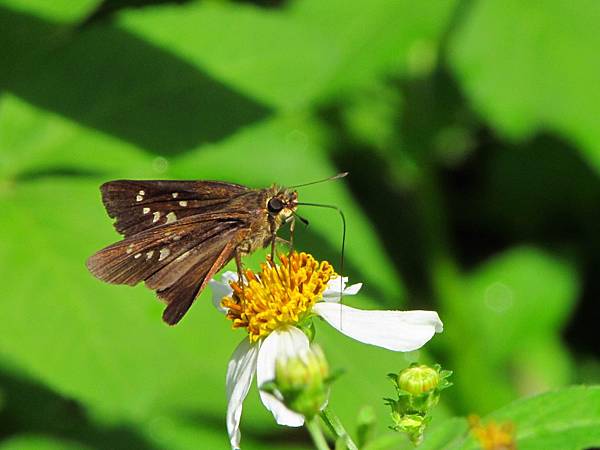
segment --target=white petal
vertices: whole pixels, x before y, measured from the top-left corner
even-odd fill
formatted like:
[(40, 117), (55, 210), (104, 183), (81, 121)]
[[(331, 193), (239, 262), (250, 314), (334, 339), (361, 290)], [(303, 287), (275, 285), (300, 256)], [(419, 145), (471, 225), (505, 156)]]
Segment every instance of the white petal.
[(343, 277), (341, 281), (339, 277), (335, 277), (337, 278), (330, 279), (327, 285), (327, 287), (323, 293), (323, 297), (324, 301), (329, 302), (340, 302), (340, 287), (344, 296), (357, 294), (362, 287), (362, 283), (358, 283), (348, 286), (347, 287), (348, 277)]
[(340, 332), (358, 341), (396, 351), (411, 351), (419, 348), (431, 339), (436, 332), (440, 333), (444, 329), (437, 313), (433, 311), (396, 311), (362, 310), (343, 305), (332, 303), (320, 302), (313, 307), (313, 311), (319, 315)]
[(362, 287), (363, 283), (357, 283), (346, 287), (343, 291), (343, 295), (345, 296), (350, 295), (355, 295), (359, 292)]
[(235, 350), (228, 364), (226, 379), (226, 388), (228, 401), (226, 422), (232, 449), (238, 449), (240, 445), (240, 424), (243, 402), (248, 393), (256, 369), (259, 346), (255, 344), (251, 344), (246, 337), (238, 346)]
[[(260, 348), (257, 365), (257, 382), (259, 387), (266, 382), (275, 379), (275, 361), (281, 357), (290, 357), (304, 355), (309, 347), (309, 343), (308, 339), (304, 333), (295, 327), (286, 327), (274, 331), (265, 339)], [(304, 425), (304, 420), (303, 416), (290, 410), (277, 398), (274, 395), (260, 391), (261, 399), (266, 408), (270, 410), (278, 424), (293, 427), (298, 427)]]
[(212, 300), (213, 304), (220, 312), (225, 313), (227, 312), (227, 308), (223, 308), (221, 305), (221, 301), (224, 297), (228, 297), (232, 295), (233, 291), (230, 285), (230, 281), (238, 281), (238, 276), (236, 272), (228, 271), (222, 274), (220, 282), (214, 279), (208, 281), (212, 292)]

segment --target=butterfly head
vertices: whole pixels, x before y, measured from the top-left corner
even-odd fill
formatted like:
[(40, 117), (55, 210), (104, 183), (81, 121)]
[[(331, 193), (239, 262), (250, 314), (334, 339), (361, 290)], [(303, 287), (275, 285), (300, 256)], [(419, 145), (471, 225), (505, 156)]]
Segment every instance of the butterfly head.
[(291, 217), (297, 208), (297, 192), (294, 190), (273, 187), (272, 194), (268, 196), (266, 205), (268, 213), (273, 217), (282, 222)]

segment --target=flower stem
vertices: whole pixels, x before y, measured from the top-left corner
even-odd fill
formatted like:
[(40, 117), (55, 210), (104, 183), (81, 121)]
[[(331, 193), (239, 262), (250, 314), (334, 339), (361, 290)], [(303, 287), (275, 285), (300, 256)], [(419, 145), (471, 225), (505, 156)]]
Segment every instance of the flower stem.
[(332, 433), (336, 435), (339, 438), (343, 438), (346, 444), (348, 450), (358, 450), (358, 448), (351, 438), (338, 417), (331, 409), (328, 405), (321, 411), (320, 415), (322, 419), (328, 427)]
[(319, 426), (317, 417), (315, 416), (314, 418), (305, 420), (305, 426), (309, 432), (317, 450), (330, 450), (320, 426)]

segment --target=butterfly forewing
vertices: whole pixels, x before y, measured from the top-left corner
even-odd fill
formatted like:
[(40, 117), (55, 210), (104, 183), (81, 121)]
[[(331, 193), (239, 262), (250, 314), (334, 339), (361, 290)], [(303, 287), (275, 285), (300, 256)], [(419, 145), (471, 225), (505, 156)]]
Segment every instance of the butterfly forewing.
[(148, 229), (175, 222), (177, 220), (194, 215), (211, 212), (217, 212), (224, 209), (231, 199), (247, 192), (248, 188), (235, 184), (213, 181), (177, 181), (161, 180), (151, 181), (117, 180), (103, 184), (101, 188), (103, 202), (110, 217), (116, 218), (115, 227), (118, 232), (128, 237)]

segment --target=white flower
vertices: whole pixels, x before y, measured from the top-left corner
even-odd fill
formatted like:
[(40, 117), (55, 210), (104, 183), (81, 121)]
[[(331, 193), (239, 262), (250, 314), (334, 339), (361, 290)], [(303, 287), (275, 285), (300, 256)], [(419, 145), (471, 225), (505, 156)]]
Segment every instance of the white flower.
[[(261, 275), (250, 274), (249, 281), (245, 281), (242, 301), (252, 304), (245, 315), (240, 312), (244, 305), (239, 306), (233, 299), (240, 300), (235, 296), (243, 291), (234, 283), (237, 294), (230, 285), (230, 281), (237, 281), (237, 273), (225, 272), (220, 281), (210, 280), (213, 296), (213, 303), (234, 322), (234, 327), (246, 327), (249, 333), (238, 346), (229, 361), (226, 380), (228, 401), (227, 426), (232, 448), (238, 450), (240, 443), (240, 422), (243, 402), (248, 392), (256, 371), (258, 387), (275, 378), (275, 362), (278, 358), (298, 356), (309, 350), (309, 340), (303, 332), (295, 326), (299, 321), (311, 315), (318, 315), (340, 332), (358, 341), (396, 351), (411, 351), (421, 347), (443, 328), (437, 313), (433, 311), (404, 311), (360, 310), (339, 303), (340, 295), (340, 277), (331, 278), (333, 271), (327, 263), (315, 264), (313, 257), (303, 254), (292, 254), (289, 258), (297, 257), (297, 264), (289, 264), (286, 256), (280, 266), (271, 265), (263, 267)], [(272, 412), (278, 424), (296, 427), (304, 425), (304, 417), (290, 410), (274, 395), (260, 391), (261, 400), (267, 409)], [(302, 280), (295, 283), (296, 290), (276, 291), (273, 285), (295, 277), (294, 268), (300, 264), (313, 270), (308, 278), (301, 270)], [(357, 294), (362, 284), (346, 285), (348, 280), (344, 277), (341, 288), (344, 296)], [(259, 306), (263, 308), (257, 325), (248, 315), (255, 312)], [(305, 283), (311, 289), (297, 289), (298, 283)], [(264, 319), (271, 317), (269, 308), (276, 309), (271, 320)], [(277, 292), (284, 300), (274, 298), (272, 292)], [(319, 292), (313, 296), (307, 296), (306, 292)], [(287, 270), (286, 277), (276, 273)], [(283, 301), (285, 309), (277, 309)], [(235, 310), (228, 308), (227, 304), (234, 306)]]

